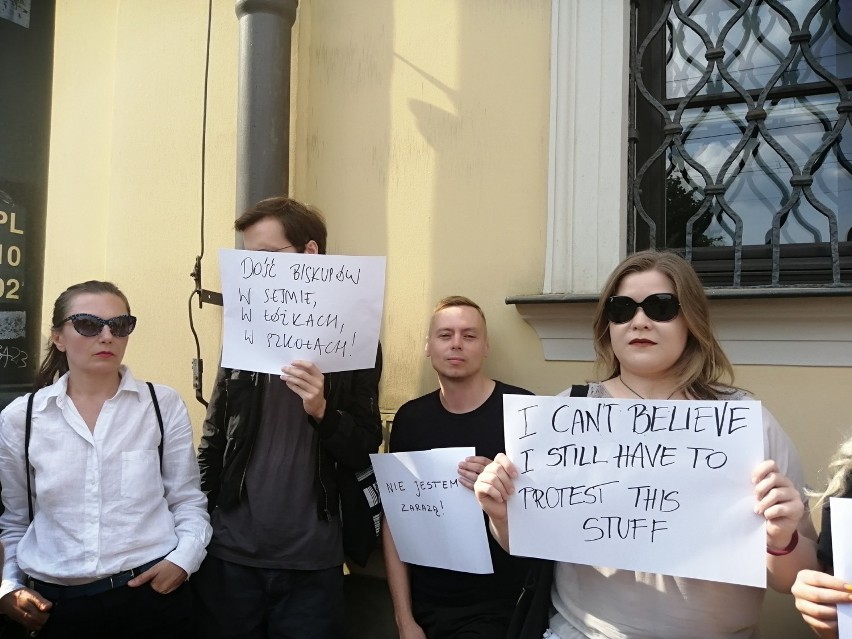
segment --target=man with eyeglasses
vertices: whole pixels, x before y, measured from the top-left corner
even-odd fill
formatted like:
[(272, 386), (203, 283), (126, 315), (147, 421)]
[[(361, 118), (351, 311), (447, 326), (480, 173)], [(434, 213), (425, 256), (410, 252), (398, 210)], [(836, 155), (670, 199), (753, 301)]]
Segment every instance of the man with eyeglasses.
[[(199, 454), (203, 490), (208, 496), (213, 535), (205, 562), (191, 582), (196, 595), (196, 619), (200, 638), (254, 638), (279, 637), (337, 639), (343, 636), (343, 534), (339, 512), (338, 474), (343, 466), (354, 472), (369, 466), (369, 454), (376, 451), (382, 439), (377, 390), (381, 373), (381, 350), (372, 369), (323, 374), (315, 364), (296, 360), (282, 367), (282, 376), (220, 368), (204, 424)], [(317, 254), (326, 253), (326, 225), (320, 212), (286, 196), (261, 200), (234, 222), (247, 250)]]
[[(481, 308), (467, 297), (452, 296), (442, 299), (433, 311), (426, 342), (425, 353), (438, 377), (439, 389), (403, 405), (395, 416), (390, 442), (391, 453), (455, 447), (475, 447), (477, 454), (459, 461), (459, 482), (471, 489), (479, 474), (498, 453), (505, 451), (503, 431), (503, 394), (531, 394), (526, 390), (491, 379), (485, 374), (484, 363), (490, 349), (485, 318)], [(463, 637), (488, 639), (504, 636), (520, 593), (526, 566), (525, 560), (511, 557), (488, 535), (494, 574), (481, 575), (403, 563), (400, 559), (390, 530), (385, 522), (383, 530), (384, 556), (400, 639), (433, 639)]]

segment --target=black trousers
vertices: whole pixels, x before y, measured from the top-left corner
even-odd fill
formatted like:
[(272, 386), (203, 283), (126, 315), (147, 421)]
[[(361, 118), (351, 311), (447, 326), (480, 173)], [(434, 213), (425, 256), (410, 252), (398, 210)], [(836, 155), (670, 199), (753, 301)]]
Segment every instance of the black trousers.
[(201, 567), (190, 581), (194, 596), (196, 637), (200, 639), (340, 639), (344, 636), (343, 566), (319, 570), (266, 569), (245, 566), (222, 560), (208, 554)]
[(147, 584), (134, 588), (124, 586), (97, 595), (54, 601), (48, 620), (38, 635), (39, 639), (113, 639), (117, 637), (124, 639), (182, 639), (192, 634), (192, 601), (189, 586), (185, 583), (173, 592), (165, 595), (156, 592)]
[(456, 606), (435, 605), (430, 602), (418, 601), (413, 602), (413, 616), (429, 639), (499, 639), (505, 637), (514, 610), (515, 602), (495, 600)]

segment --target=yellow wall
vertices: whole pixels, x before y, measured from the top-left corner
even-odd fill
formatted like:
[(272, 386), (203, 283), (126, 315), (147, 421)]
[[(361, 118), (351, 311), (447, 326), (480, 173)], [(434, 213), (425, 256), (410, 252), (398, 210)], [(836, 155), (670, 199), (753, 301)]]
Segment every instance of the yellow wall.
[[(292, 194), (325, 210), (330, 224), (330, 252), (389, 256), (383, 336), (386, 356), (381, 408), (391, 412), (406, 400), (435, 387), (434, 376), (421, 350), (430, 308), (444, 294), (466, 294), (481, 303), (488, 317), (493, 350), (488, 369), (494, 376), (548, 395), (592, 376), (589, 363), (544, 362), (537, 335), (504, 300), (507, 295), (541, 292), (544, 264), (549, 86), (550, 0), (369, 0), (302, 0), (294, 37)], [(126, 358), (140, 377), (174, 385), (184, 395), (198, 429), (204, 412), (192, 398), (190, 363), (195, 351), (186, 314), (193, 262), (200, 249), (200, 180), (206, 4), (165, 0), (58, 0), (57, 5), (55, 69), (45, 281), (45, 318), (56, 295), (67, 285), (88, 278), (112, 279), (126, 291), (140, 320)], [(214, 0), (208, 119), (204, 287), (218, 291), (216, 248), (233, 246), (238, 25), (232, 1)], [(739, 382), (763, 399), (800, 446), (813, 484), (845, 428), (852, 426), (848, 401), (852, 369), (738, 367)], [(206, 364), (205, 395), (209, 394), (217, 360), (220, 335), (219, 309), (194, 310)]]
[[(44, 292), (44, 318), (49, 318), (56, 295), (72, 283), (92, 278), (113, 280), (124, 290), (140, 320), (129, 347), (126, 361), (139, 377), (172, 385), (180, 390), (191, 409), (194, 424), (199, 425), (204, 413), (192, 397), (190, 364), (195, 352), (188, 321), (187, 301), (194, 286), (189, 276), (200, 249), (201, 147), (204, 67), (207, 20), (201, 3), (130, 1), (71, 0), (57, 3), (54, 84)], [(232, 3), (214, 2), (207, 142), (205, 288), (219, 290), (216, 251), (220, 246), (233, 246), (235, 182), (236, 57), (238, 37)], [(194, 314), (203, 339), (207, 389), (215, 373), (220, 335), (218, 310), (210, 306)]]
[(556, 390), (561, 384), (541, 375), (541, 350), (533, 330), (502, 300), (511, 293), (540, 291), (544, 260), (548, 110), (549, 2), (524, 0), (492, 2), (396, 2), (376, 0), (366, 12), (360, 3), (311, 2), (301, 3), (295, 147), (294, 193), (320, 206), (330, 216), (331, 251), (388, 254), (388, 268), (384, 339), (389, 363), (383, 386), (383, 405), (392, 408), (434, 385), (434, 377), (421, 349), (428, 315), (436, 300), (448, 294), (467, 294), (484, 307), (494, 337), (491, 372), (510, 382), (535, 386), (537, 390)]

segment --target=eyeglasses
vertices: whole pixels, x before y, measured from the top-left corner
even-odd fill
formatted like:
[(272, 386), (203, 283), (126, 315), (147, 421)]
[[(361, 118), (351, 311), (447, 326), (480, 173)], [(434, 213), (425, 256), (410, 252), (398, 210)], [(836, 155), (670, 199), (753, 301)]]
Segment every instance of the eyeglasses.
[(605, 304), (605, 314), (610, 323), (621, 324), (628, 322), (633, 318), (640, 307), (648, 318), (656, 322), (667, 322), (676, 318), (679, 312), (679, 301), (675, 295), (667, 293), (651, 294), (640, 303), (627, 296), (613, 296), (608, 298)]
[(135, 328), (137, 317), (130, 315), (120, 315), (107, 320), (91, 314), (85, 313), (71, 315), (63, 320), (60, 325), (70, 321), (77, 332), (81, 335), (87, 337), (94, 337), (99, 335), (102, 331), (104, 326), (108, 326), (113, 337), (121, 338), (129, 336)]

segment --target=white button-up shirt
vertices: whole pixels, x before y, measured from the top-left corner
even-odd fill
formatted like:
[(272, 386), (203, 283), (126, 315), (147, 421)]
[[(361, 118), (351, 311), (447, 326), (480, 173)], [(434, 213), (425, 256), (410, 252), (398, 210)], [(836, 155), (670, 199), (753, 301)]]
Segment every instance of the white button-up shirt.
[(5, 511), (0, 518), (0, 537), (5, 555), (0, 597), (23, 586), (23, 573), (40, 580), (69, 586), (90, 582), (146, 563), (163, 556), (190, 574), (200, 567), (211, 533), (187, 409), (175, 390), (166, 386), (154, 385), (164, 425), (162, 473), (158, 451), (160, 432), (149, 389), (122, 366), (120, 387), (114, 397), (106, 401), (91, 432), (67, 394), (67, 374), (52, 385), (37, 392), (33, 407), (29, 452), (32, 474), (33, 522), (29, 521), (24, 444), (27, 397), (16, 398), (0, 415), (0, 483)]

